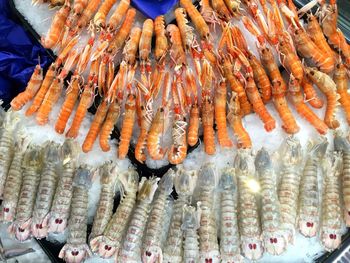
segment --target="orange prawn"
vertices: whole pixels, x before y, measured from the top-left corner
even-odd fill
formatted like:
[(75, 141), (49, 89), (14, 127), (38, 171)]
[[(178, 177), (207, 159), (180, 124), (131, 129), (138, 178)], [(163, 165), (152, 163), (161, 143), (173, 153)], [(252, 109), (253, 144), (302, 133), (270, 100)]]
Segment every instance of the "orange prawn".
[(328, 127), (332, 129), (337, 129), (340, 125), (339, 121), (336, 119), (335, 114), (338, 103), (339, 96), (337, 93), (337, 89), (336, 85), (332, 79), (326, 74), (320, 71), (315, 68), (306, 67), (305, 70), (306, 74), (314, 84), (316, 84), (319, 89), (324, 93), (327, 99), (327, 105), (324, 120)]
[(43, 79), (43, 71), (39, 63), (35, 68), (33, 73), (24, 91), (18, 94), (11, 102), (11, 108), (16, 111), (19, 110), (34, 97), (37, 93), (42, 83)]
[[(151, 66), (151, 62), (149, 56), (151, 52), (152, 43), (152, 39), (154, 28), (154, 24), (152, 20), (153, 19), (146, 19), (143, 24), (143, 26), (141, 36), (139, 43), (139, 49), (140, 69), (143, 80), (143, 84), (147, 87), (149, 87), (150, 83)], [(148, 77), (145, 77), (145, 76), (146, 71), (148, 73)], [(147, 78), (147, 82), (145, 79)]]
[(214, 101), (215, 123), (216, 123), (218, 140), (220, 146), (229, 148), (233, 146), (233, 144), (229, 136), (227, 131), (226, 114), (227, 89), (225, 79), (222, 79), (216, 86), (215, 90)]
[(67, 122), (72, 112), (77, 99), (79, 95), (80, 87), (80, 78), (78, 75), (74, 75), (66, 91), (66, 96), (65, 100), (62, 105), (58, 118), (55, 125), (55, 131), (60, 134), (64, 132), (66, 125)]
[[(299, 54), (305, 58), (311, 59), (323, 72), (328, 73), (332, 72), (334, 68), (334, 58), (330, 57), (319, 48), (311, 39), (306, 32), (301, 26), (298, 21), (298, 17), (294, 17), (292, 12), (285, 5), (281, 10), (287, 18), (291, 23), (291, 30), (294, 41), (295, 46)], [(288, 9), (290, 11), (284, 11)]]
[(35, 113), (39, 109), (52, 82), (52, 81), (56, 75), (56, 71), (57, 67), (55, 63), (52, 63), (49, 68), (41, 85), (39, 90), (35, 96), (31, 106), (28, 108), (25, 114), (26, 116), (30, 116)]
[(307, 76), (304, 76), (301, 84), (303, 88), (305, 94), (305, 98), (309, 104), (313, 107), (318, 109), (323, 107), (324, 102), (323, 101), (318, 95), (312, 84)]
[(130, 33), (136, 14), (136, 10), (132, 8), (127, 11), (123, 23), (113, 39), (111, 41), (108, 48), (107, 49), (107, 53), (110, 54), (110, 57), (114, 57), (119, 51), (123, 46), (127, 38)]
[(135, 121), (136, 109), (136, 104), (135, 106), (136, 101), (136, 97), (135, 95), (130, 93), (127, 98), (125, 105), (125, 113), (124, 117), (121, 131), (120, 136), (120, 140), (118, 152), (118, 158), (123, 160), (126, 156), (128, 152), (133, 129)]
[(197, 42), (196, 36), (194, 32), (194, 28), (193, 27), (189, 25), (189, 21), (187, 20), (187, 16), (186, 12), (184, 8), (176, 8), (174, 12), (177, 24), (180, 31), (181, 38), (182, 40), (182, 44), (186, 53), (191, 55), (191, 56), (193, 60), (195, 69), (197, 76), (201, 76), (201, 63), (200, 61), (202, 57), (202, 53), (200, 49), (199, 45)]
[(311, 13), (309, 14), (308, 15), (308, 21), (306, 25), (306, 30), (308, 34), (314, 43), (318, 44), (317, 45), (328, 57), (332, 58), (334, 64), (336, 63), (335, 56), (334, 58), (335, 53), (334, 52), (329, 45), (323, 33), (320, 25), (317, 18)]
[[(201, 14), (194, 5), (193, 5), (191, 0), (180, 0), (180, 5), (184, 8), (191, 19), (191, 20), (198, 32), (202, 40), (209, 40), (210, 36), (210, 31), (208, 25), (207, 25), (205, 20)], [(215, 16), (213, 16), (213, 10), (210, 15), (206, 16), (205, 14), (205, 17), (209, 20), (207, 21), (212, 21)], [(204, 8), (208, 6), (211, 10), (209, 3), (208, 4), (204, 6)], [(202, 2), (203, 5), (207, 0), (204, 0)], [(203, 6), (202, 9), (203, 11)]]
[(338, 10), (336, 2), (331, 0), (330, 4), (326, 5), (321, 13), (322, 28), (324, 35), (328, 38), (328, 42), (333, 46), (340, 51), (345, 59), (345, 64), (350, 68), (350, 46), (347, 42), (341, 30), (337, 28), (338, 14)]
[(140, 163), (144, 163), (147, 159), (145, 151), (147, 147), (147, 137), (152, 121), (153, 114), (152, 109), (152, 104), (153, 100), (152, 99), (148, 99), (144, 105), (141, 100), (141, 95), (140, 93), (137, 99), (138, 99), (138, 107), (140, 112), (138, 114), (140, 125), (140, 134), (138, 138), (137, 143), (135, 147), (135, 157)]
[(76, 34), (79, 32), (85, 27), (87, 26), (90, 20), (97, 10), (101, 0), (91, 0), (89, 1), (88, 1), (87, 5), (83, 12), (79, 18), (75, 29), (74, 28), (72, 34)]
[(94, 86), (92, 82), (90, 82), (84, 86), (84, 89), (82, 93), (74, 118), (70, 128), (66, 134), (66, 137), (72, 138), (76, 138), (78, 135), (80, 127), (82, 122), (85, 117), (87, 111), (91, 106), (93, 102), (94, 98), (94, 90), (95, 90)]
[(158, 64), (163, 64), (167, 50), (168, 50), (168, 41), (166, 35), (165, 25), (164, 16), (157, 16), (154, 22), (154, 30), (156, 38), (155, 47), (155, 58)]
[(179, 72), (179, 70), (182, 66), (186, 65), (186, 56), (185, 52), (183, 48), (181, 36), (179, 28), (175, 25), (173, 24), (169, 24), (166, 29), (169, 35), (171, 45), (170, 49), (169, 54), (173, 63), (175, 66), (175, 70)]
[(107, 30), (110, 34), (111, 33), (115, 32), (123, 18), (129, 8), (130, 4), (130, 0), (121, 0), (117, 6), (117, 7), (109, 20), (108, 24), (107, 25)]
[(47, 123), (49, 119), (49, 115), (54, 105), (58, 100), (61, 94), (61, 93), (63, 86), (63, 80), (58, 78), (55, 78), (46, 94), (44, 99), (37, 113), (36, 120), (39, 125), (43, 125)]
[(120, 115), (120, 100), (116, 99), (110, 103), (104, 124), (103, 122), (100, 133), (99, 142), (102, 151), (106, 152), (110, 150), (110, 146), (108, 142), (109, 137)]
[(242, 115), (240, 107), (239, 98), (237, 94), (233, 91), (232, 92), (232, 93), (228, 108), (228, 113), (227, 118), (232, 128), (234, 133), (237, 138), (238, 146), (238, 148), (251, 148), (252, 146), (251, 138), (246, 130), (243, 126), (242, 121)]
[(348, 93), (348, 83), (347, 70), (344, 64), (340, 63), (336, 65), (336, 66), (333, 78), (336, 84), (337, 88), (337, 92), (340, 96), (339, 101), (345, 112), (347, 121), (350, 125), (350, 96)]
[(224, 57), (221, 61), (221, 66), (222, 66), (225, 78), (228, 82), (230, 85), (232, 91), (236, 92), (240, 102), (242, 113), (244, 115), (248, 115), (251, 111), (251, 106), (249, 102), (243, 86), (239, 81), (233, 74), (232, 56), (229, 55)]
[(186, 132), (187, 124), (185, 115), (184, 110), (184, 99), (180, 90), (182, 88), (181, 77), (174, 77), (172, 86), (172, 90), (174, 105), (174, 119), (172, 132), (172, 136), (173, 142), (168, 152), (168, 157), (169, 163), (174, 164), (179, 164), (183, 162), (187, 155), (187, 149)]
[(289, 92), (291, 96), (291, 100), (295, 108), (299, 115), (307, 120), (319, 133), (323, 135), (327, 133), (328, 129), (327, 125), (320, 119), (318, 117), (304, 102), (304, 99), (301, 91), (301, 87), (298, 79), (296, 78), (291, 74), (289, 82)]
[(167, 150), (162, 148), (160, 144), (162, 135), (164, 134), (167, 129), (168, 125), (168, 116), (169, 112), (168, 109), (170, 102), (168, 101), (168, 97), (171, 87), (171, 81), (169, 77), (165, 77), (163, 84), (163, 92), (162, 105), (158, 109), (154, 117), (150, 128), (148, 133), (147, 142), (147, 149), (150, 155), (153, 160), (159, 160), (163, 159), (167, 151)]
[(204, 137), (203, 139), (205, 152), (209, 155), (214, 155), (216, 150), (215, 147), (215, 134), (213, 126), (214, 124), (214, 107), (213, 102), (211, 96), (211, 90), (213, 78), (213, 70), (208, 61), (206, 59), (203, 64), (202, 83), (203, 83), (202, 94), (202, 117), (203, 133)]
[(253, 70), (244, 54), (237, 48), (233, 46), (232, 51), (237, 55), (239, 60), (243, 63), (246, 72), (245, 75), (245, 88), (247, 96), (252, 106), (254, 111), (264, 123), (265, 130), (269, 132), (273, 130), (276, 126), (276, 123), (274, 119), (267, 110), (261, 98), (253, 78)]
[(41, 42), (45, 48), (52, 48), (56, 46), (56, 45), (60, 40), (60, 39), (63, 35), (63, 31), (65, 23), (66, 20), (71, 10), (70, 1), (66, 1), (63, 7), (61, 7), (59, 11), (55, 14), (50, 28), (49, 31), (46, 36), (41, 39)]
[(103, 100), (98, 107), (93, 119), (92, 123), (83, 143), (82, 148), (83, 152), (87, 153), (87, 152), (91, 151), (91, 150), (96, 139), (100, 132), (102, 126), (106, 117), (107, 112), (109, 107), (109, 102), (105, 99), (103, 99)]
[(226, 21), (228, 21), (232, 18), (230, 10), (229, 10), (224, 1), (225, 0), (211, 0), (214, 11), (218, 14), (218, 17)]
[[(229, 35), (235, 43), (238, 48), (240, 48), (245, 55), (248, 60), (253, 72), (254, 81), (258, 87), (261, 97), (264, 103), (267, 103), (271, 98), (271, 83), (265, 70), (260, 61), (248, 50), (246, 42), (243, 35), (241, 31), (237, 26), (233, 26)], [(228, 45), (229, 50), (235, 48), (231, 47), (230, 42)]]
[(274, 105), (283, 123), (282, 127), (284, 128), (287, 133), (292, 134), (299, 132), (299, 127), (296, 122), (288, 106), (285, 96), (287, 89), (287, 85), (282, 77), (278, 67), (274, 59), (274, 56), (271, 50), (266, 46), (266, 42), (264, 37), (259, 30), (248, 17), (243, 17), (243, 22), (246, 27), (251, 33), (257, 37), (258, 41), (258, 50), (260, 55), (261, 61), (267, 72), (270, 78), (272, 85), (272, 94)]
[(136, 61), (136, 56), (138, 49), (140, 39), (142, 30), (141, 29), (141, 28), (134, 26), (131, 30), (130, 35), (125, 45), (123, 50), (124, 60), (128, 65), (134, 65)]
[(104, 1), (98, 10), (94, 17), (94, 23), (97, 28), (100, 28), (105, 29), (106, 27), (106, 18), (110, 10), (117, 0), (104, 0)]

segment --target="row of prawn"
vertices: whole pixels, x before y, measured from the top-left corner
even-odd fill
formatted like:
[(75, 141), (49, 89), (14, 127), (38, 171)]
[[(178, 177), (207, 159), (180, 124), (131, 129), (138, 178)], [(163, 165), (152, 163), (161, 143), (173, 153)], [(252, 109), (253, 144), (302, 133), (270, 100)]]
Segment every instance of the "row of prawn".
[[(276, 127), (276, 121), (263, 105), (271, 99), (282, 121), (282, 126), (287, 133), (297, 133), (300, 129), (287, 103), (286, 96), (288, 88), (291, 102), (301, 116), (307, 119), (319, 133), (325, 134), (329, 128), (334, 129), (340, 125), (335, 116), (338, 99), (345, 111), (348, 119), (350, 115), (347, 74), (345, 65), (340, 61), (335, 68), (334, 81), (326, 74), (333, 70), (335, 63), (334, 51), (330, 56), (310, 57), (318, 48), (315, 43), (318, 39), (311, 39), (315, 32), (324, 37), (316, 18), (310, 15), (307, 35), (296, 16), (290, 9), (296, 10), (290, 2), (288, 7), (281, 1), (279, 7), (291, 25), (293, 38), (285, 29), (279, 9), (275, 2), (271, 1), (272, 12), (265, 3), (265, 15), (274, 30), (268, 31), (263, 15), (256, 10), (257, 5), (253, 0), (245, 4), (261, 29), (246, 16), (241, 17), (245, 27), (257, 37), (260, 61), (250, 52), (239, 28), (230, 24), (204, 1), (200, 12), (187, 0), (180, 1), (183, 7), (175, 10), (177, 26), (171, 24), (166, 27), (162, 15), (154, 20), (146, 19), (142, 29), (132, 26), (136, 12), (126, 0), (119, 3), (107, 24), (106, 17), (115, 1), (105, 1), (97, 11), (99, 1), (91, 1), (86, 8), (77, 10), (81, 1), (75, 1), (72, 10), (69, 1), (58, 11), (44, 43), (52, 42), (53, 46), (65, 46), (56, 61), (50, 68), (43, 81), (42, 70), (37, 66), (26, 90), (15, 98), (11, 104), (13, 109), (19, 109), (34, 96), (33, 104), (25, 114), (30, 115), (37, 111), (37, 122), (45, 125), (53, 105), (58, 99), (63, 86), (63, 80), (71, 68), (78, 62), (55, 126), (56, 132), (63, 133), (77, 100), (83, 80), (80, 76), (85, 70), (88, 60), (92, 60), (88, 82), (84, 87), (72, 125), (67, 133), (67, 137), (76, 137), (87, 110), (93, 102), (97, 87), (102, 99), (83, 145), (84, 152), (90, 151), (99, 133), (100, 145), (103, 151), (109, 151), (108, 137), (119, 117), (125, 92), (127, 93), (118, 152), (118, 158), (125, 158), (128, 151), (136, 118), (140, 128), (140, 135), (135, 146), (135, 158), (141, 162), (147, 160), (146, 149), (151, 158), (156, 160), (163, 159), (166, 153), (171, 164), (179, 164), (185, 159), (188, 146), (197, 144), (201, 118), (203, 129), (204, 150), (208, 154), (215, 154), (215, 138), (214, 123), (216, 123), (219, 146), (230, 148), (234, 145), (227, 132), (227, 120), (232, 127), (240, 148), (250, 148), (252, 143), (242, 123), (242, 117), (254, 110), (264, 124), (265, 130), (270, 131)], [(91, 55), (95, 39), (95, 31), (91, 28), (91, 37), (84, 50), (80, 52), (73, 48), (78, 40), (78, 35), (97, 10), (92, 24), (101, 32), (94, 51)], [(311, 106), (319, 109), (324, 103), (318, 96), (311, 83), (316, 84), (326, 96), (327, 108), (323, 121), (305, 104), (302, 88)], [(218, 23), (223, 27), (218, 52), (214, 52), (209, 28), (206, 23)], [(291, 75), (288, 87), (281, 75), (268, 43), (275, 46), (282, 64)], [(168, 152), (161, 145), (162, 137), (169, 127), (168, 114), (173, 111), (172, 144)], [(113, 59), (122, 49), (125, 40), (127, 40), (123, 50), (123, 60), (115, 79)], [(303, 57), (310, 58), (320, 69), (303, 66), (295, 50)], [(154, 53), (156, 65), (152, 74), (151, 42), (154, 31), (156, 39)], [(154, 115), (152, 105), (161, 90), (163, 94), (162, 103)], [(141, 81), (134, 79), (138, 63), (136, 59), (137, 50), (139, 54)], [(230, 85), (232, 93), (226, 116), (227, 89), (226, 84)], [(200, 36), (199, 45), (194, 29), (189, 23), (187, 14)], [(323, 11), (320, 15), (337, 19), (333, 13)], [(64, 66), (57, 78), (54, 73), (65, 60)], [(173, 74), (165, 73), (165, 64), (169, 64)], [(208, 19), (208, 12), (219, 19), (215, 22)], [(198, 95), (198, 86), (202, 93), (201, 104)], [(190, 66), (194, 65), (197, 81)], [(63, 40), (55, 36), (67, 36)], [(221, 77), (214, 78), (217, 71)], [(170, 64), (166, 59), (169, 52)], [(82, 18), (77, 21), (80, 14)]]

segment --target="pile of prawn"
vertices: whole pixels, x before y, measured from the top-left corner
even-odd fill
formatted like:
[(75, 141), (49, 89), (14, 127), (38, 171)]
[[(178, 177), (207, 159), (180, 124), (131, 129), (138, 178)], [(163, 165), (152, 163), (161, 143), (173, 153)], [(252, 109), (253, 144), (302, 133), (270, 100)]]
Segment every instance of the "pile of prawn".
[[(140, 28), (135, 21), (137, 11), (130, 6), (130, 1), (100, 0), (75, 0), (51, 5), (62, 5), (55, 15), (48, 33), (42, 39), (42, 44), (47, 48), (55, 48), (59, 55), (49, 68), (45, 76), (40, 65), (36, 67), (25, 91), (11, 101), (12, 110), (18, 110), (32, 100), (26, 111), (27, 116), (36, 114), (37, 123), (44, 126), (52, 117), (51, 110), (61, 96), (69, 70), (73, 72), (65, 92), (65, 98), (55, 125), (55, 131), (75, 139), (79, 134), (81, 124), (89, 108), (95, 103), (97, 110), (82, 146), (84, 152), (90, 151), (98, 137), (102, 151), (110, 151), (109, 137), (115, 125), (120, 122), (120, 133), (117, 157), (123, 160), (129, 153), (130, 144), (135, 146), (134, 157), (143, 164), (147, 159), (160, 160), (167, 158), (171, 164), (183, 163), (189, 148), (203, 140), (205, 154), (212, 155), (216, 152), (216, 137), (220, 148), (232, 148), (237, 141), (237, 148), (252, 148), (252, 141), (244, 126), (244, 116), (254, 111), (260, 118), (266, 131), (270, 132), (280, 125), (287, 134), (297, 134), (301, 128), (292, 113), (291, 107), (311, 124), (319, 134), (325, 134), (330, 130), (341, 126), (335, 114), (339, 103), (350, 121), (350, 97), (347, 91), (350, 49), (337, 25), (337, 6), (334, 0), (329, 3), (322, 3), (315, 15), (308, 11), (318, 1), (313, 1), (298, 11), (292, 1), (278, 0), (260, 1), (261, 11), (257, 0), (240, 2), (236, 0), (218, 1), (201, 1), (199, 10), (188, 0), (182, 0), (174, 12), (177, 24), (166, 24), (163, 16), (159, 16), (154, 20), (146, 19)], [(256, 39), (259, 58), (255, 56), (246, 42), (242, 30), (236, 25), (236, 21), (242, 21), (244, 26)], [(272, 50), (277, 51), (279, 61), (289, 74), (289, 82), (283, 78)], [(83, 48), (76, 47), (85, 29), (91, 36)], [(320, 108), (326, 105), (325, 118), (319, 118), (311, 108)], [(266, 106), (271, 100), (280, 120), (275, 119)], [(298, 15), (307, 12), (307, 21), (303, 27)], [(163, 145), (167, 132), (171, 133), (171, 145)], [(319, 96), (313, 84), (325, 95), (325, 100)], [(115, 70), (116, 57), (120, 58), (119, 71)], [(137, 140), (133, 142), (136, 127), (140, 130)], [(66, 127), (70, 117), (72, 121), (70, 128)], [(155, 38), (155, 45), (152, 49), (152, 38)]]
[[(328, 140), (323, 136), (310, 140), (307, 147), (303, 147), (296, 136), (288, 136), (278, 149), (279, 155), (273, 155), (264, 148), (255, 153), (250, 149), (239, 149), (235, 154), (234, 165), (219, 169), (213, 162), (205, 162), (197, 171), (180, 164), (169, 170), (161, 177), (140, 177), (133, 167), (123, 169), (115, 162), (106, 162), (98, 167), (91, 167), (79, 161), (80, 147), (74, 140), (68, 139), (61, 145), (49, 140), (40, 146), (33, 144), (23, 131), (16, 112), (11, 111), (3, 114), (0, 140), (1, 188), (0, 222), (9, 224), (8, 231), (18, 240), (22, 242), (33, 237), (38, 239), (45, 238), (52, 233), (68, 233), (66, 242), (58, 256), (68, 262), (82, 262), (94, 254), (104, 258), (112, 258), (117, 262), (230, 262), (244, 262), (244, 258), (257, 261), (266, 253), (273, 255), (281, 255), (293, 244), (297, 230), (307, 238), (316, 236), (326, 251), (333, 251), (340, 246), (345, 227), (350, 225), (349, 214), (349, 189), (350, 138), (338, 130), (334, 137), (334, 149), (330, 149)], [(87, 232), (89, 193), (93, 180), (99, 180), (101, 187), (91, 232)], [(117, 208), (113, 209), (115, 198), (119, 195), (121, 200)], [(171, 197), (176, 193), (177, 198)]]

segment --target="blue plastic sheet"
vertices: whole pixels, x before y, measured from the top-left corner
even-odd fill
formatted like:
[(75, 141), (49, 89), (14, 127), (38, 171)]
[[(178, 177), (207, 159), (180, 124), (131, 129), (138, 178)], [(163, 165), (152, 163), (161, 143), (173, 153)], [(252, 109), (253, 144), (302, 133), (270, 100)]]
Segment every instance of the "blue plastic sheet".
[(179, 0), (133, 0), (132, 3), (134, 6), (146, 16), (150, 18), (155, 19), (157, 16), (166, 14), (178, 1)]
[(9, 103), (11, 99), (24, 89), (33, 72), (34, 68), (38, 63), (38, 60), (40, 56), (40, 62), (43, 68), (47, 68), (52, 61), (46, 51), (20, 24), (11, 12), (8, 0), (0, 0), (0, 98), (4, 101), (5, 105)]

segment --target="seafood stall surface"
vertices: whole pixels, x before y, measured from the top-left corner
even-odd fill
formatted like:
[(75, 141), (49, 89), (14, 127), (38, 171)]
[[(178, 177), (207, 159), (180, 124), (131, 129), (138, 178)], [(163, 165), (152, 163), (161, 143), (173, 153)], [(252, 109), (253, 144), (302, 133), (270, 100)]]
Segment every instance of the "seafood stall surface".
[[(348, 101), (346, 68), (349, 64), (350, 49), (337, 25), (336, 1), (324, 2), (315, 17), (322, 17), (319, 21), (308, 14), (307, 23), (302, 23), (292, 2), (276, 1), (201, 1), (198, 7), (189, 0), (181, 0), (173, 10), (177, 24), (168, 23), (167, 15), (157, 17), (154, 21), (143, 18), (126, 0), (58, 1), (15, 1), (18, 8), (42, 36), (41, 43), (56, 53), (57, 57), (48, 70), (36, 67), (26, 89), (11, 102), (11, 109), (4, 119), (0, 144), (2, 167), (0, 171), (0, 197), (4, 199), (0, 213), (0, 220), (10, 223), (9, 231), (20, 241), (44, 237), (64, 243), (60, 256), (67, 262), (97, 262), (105, 260), (128, 262), (225, 262), (250, 260), (260, 262), (311, 262), (320, 254), (337, 248), (348, 221), (347, 190), (347, 155), (350, 151), (348, 139), (341, 131), (347, 130)], [(128, 158), (153, 168), (159, 168), (168, 163), (174, 166), (161, 179), (153, 176), (147, 179), (133, 169)], [(119, 138), (109, 139), (114, 126), (120, 130)], [(122, 197), (119, 206), (113, 208), (115, 195)], [(308, 12), (313, 1), (299, 12)], [(46, 2), (56, 9), (48, 11)], [(41, 17), (41, 24), (36, 25), (37, 17)], [(88, 112), (92, 109), (97, 110), (94, 116)], [(88, 223), (93, 229), (88, 232)], [(335, 69), (334, 76), (328, 74)]]

